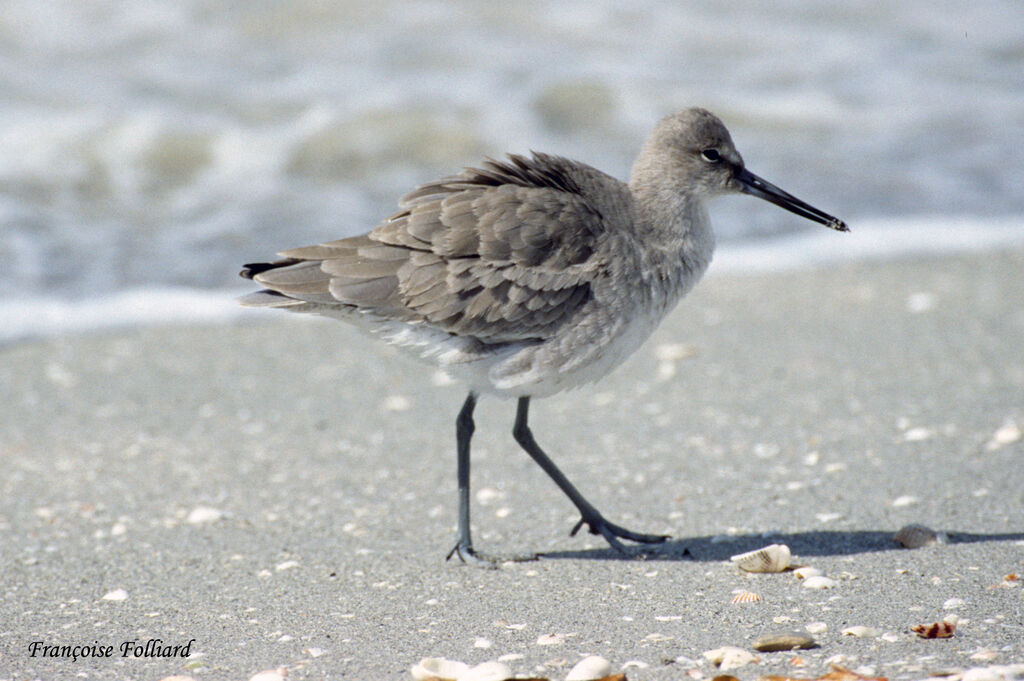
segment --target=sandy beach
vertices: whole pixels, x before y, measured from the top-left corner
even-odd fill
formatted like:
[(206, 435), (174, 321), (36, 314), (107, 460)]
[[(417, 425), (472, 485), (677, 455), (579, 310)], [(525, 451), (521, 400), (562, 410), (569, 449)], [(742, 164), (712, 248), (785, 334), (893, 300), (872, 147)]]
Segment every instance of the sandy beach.
[[(421, 657), (441, 656), (473, 664), (503, 658), (514, 674), (561, 679), (584, 654), (602, 655), (631, 679), (711, 678), (721, 672), (702, 653), (726, 645), (745, 649), (764, 634), (813, 630), (818, 648), (756, 654), (758, 661), (728, 671), (744, 680), (771, 673), (814, 678), (836, 663), (867, 675), (910, 680), (1024, 661), (1024, 589), (1009, 575), (1024, 575), (1024, 251), (839, 266), (830, 270), (707, 278), (627, 364), (597, 385), (535, 403), (530, 421), (539, 443), (611, 521), (673, 537), (644, 560), (622, 559), (591, 535), (569, 538), (575, 510), (510, 437), (515, 404), (483, 398), (477, 410), (473, 479), (475, 541), (483, 551), (545, 551), (545, 559), (488, 570), (444, 561), (456, 527), (454, 419), (465, 393), (460, 386), (341, 324), (270, 312), (252, 322), (194, 327), (157, 327), (21, 343), (0, 349), (0, 565), (0, 679), (158, 679), (178, 673), (198, 679), (247, 679), (262, 670), (283, 668), (294, 679), (405, 679)], [(741, 574), (728, 557), (772, 543), (788, 544), (798, 565), (813, 566), (834, 582), (830, 589), (809, 589), (793, 574)], [(946, 533), (949, 542), (911, 550), (892, 542), (893, 532), (912, 522)], [(908, 628), (958, 617), (953, 638), (924, 640)], [(84, 659), (40, 655), (42, 646), (86, 646)], [(190, 645), (188, 657), (155, 657), (161, 650)], [(739, 591), (758, 593), (760, 601), (732, 603)]]

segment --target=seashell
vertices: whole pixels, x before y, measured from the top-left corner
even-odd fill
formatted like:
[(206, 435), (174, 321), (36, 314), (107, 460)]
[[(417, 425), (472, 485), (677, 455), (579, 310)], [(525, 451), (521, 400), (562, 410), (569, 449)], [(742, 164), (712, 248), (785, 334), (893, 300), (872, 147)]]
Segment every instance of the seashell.
[(491, 661), (479, 664), (469, 669), (458, 676), (456, 681), (505, 681), (513, 677), (511, 670), (508, 666), (500, 662)]
[(910, 630), (922, 638), (932, 639), (937, 638), (949, 638), (953, 636), (956, 626), (953, 622), (944, 621), (925, 625), (926, 624), (911, 626)]
[(826, 632), (828, 629), (827, 623), (818, 621), (809, 623), (805, 626), (805, 628), (809, 634), (818, 634)]
[(840, 632), (844, 635), (861, 638), (876, 637), (879, 632), (873, 628), (862, 625), (856, 625), (844, 629)]
[(449, 680), (453, 681), (469, 670), (469, 666), (462, 662), (454, 661), (443, 658), (424, 658), (410, 669), (414, 681), (423, 681), (434, 678)]
[(566, 677), (566, 681), (594, 681), (608, 676), (611, 671), (611, 665), (609, 661), (599, 656), (592, 655), (584, 658), (574, 665)]
[(704, 652), (703, 655), (706, 659), (720, 669), (725, 670), (734, 669), (758, 661), (758, 657), (744, 649), (732, 646), (725, 646), (720, 648)]
[(799, 633), (783, 633), (779, 634), (771, 634), (760, 637), (753, 644), (753, 648), (758, 651), (767, 652), (786, 651), (800, 649), (808, 649), (816, 647), (817, 645), (813, 637)]
[(946, 538), (943, 533), (939, 533), (921, 524), (910, 524), (903, 527), (893, 535), (893, 540), (905, 547), (913, 549), (934, 544), (941, 544), (946, 543)]
[(249, 681), (283, 681), (287, 675), (287, 670), (283, 668), (277, 668), (279, 669), (267, 670), (258, 673), (249, 678)]
[(199, 525), (214, 522), (224, 517), (225, 515), (224, 511), (215, 508), (203, 506), (198, 506), (191, 511), (186, 517), (185, 522), (192, 525)]
[(559, 645), (564, 642), (565, 634), (554, 633), (556, 634), (544, 634), (538, 637), (536, 644), (539, 645)]
[(990, 662), (998, 658), (1000, 654), (998, 651), (990, 649), (981, 649), (970, 656), (970, 659), (978, 661)]
[(993, 451), (1003, 446), (1017, 442), (1024, 439), (1024, 431), (1015, 423), (1009, 422), (997, 429), (985, 447), (989, 451)]
[(805, 579), (812, 577), (819, 576), (823, 574), (820, 569), (808, 566), (804, 566), (794, 570), (794, 575), (799, 579)]
[(732, 598), (731, 603), (745, 603), (758, 602), (763, 600), (761, 595), (753, 592), (741, 591)]
[(819, 590), (832, 588), (836, 585), (835, 581), (822, 575), (809, 577), (803, 580), (803, 587), (805, 588)]
[(102, 596), (102, 600), (113, 601), (123, 601), (129, 598), (129, 595), (127, 591), (123, 589), (116, 589), (109, 592)]
[(791, 555), (789, 547), (783, 544), (773, 544), (757, 550), (733, 556), (729, 559), (741, 569), (748, 572), (767, 573), (775, 573), (784, 571), (790, 564)]

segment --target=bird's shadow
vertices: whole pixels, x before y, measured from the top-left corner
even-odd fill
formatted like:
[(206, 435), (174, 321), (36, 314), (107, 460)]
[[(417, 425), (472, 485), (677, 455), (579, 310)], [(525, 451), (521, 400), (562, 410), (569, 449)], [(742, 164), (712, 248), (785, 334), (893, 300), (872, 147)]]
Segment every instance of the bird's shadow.
[[(794, 554), (801, 557), (820, 556), (843, 556), (882, 551), (907, 550), (895, 541), (891, 530), (855, 530), (851, 531), (817, 531), (790, 533), (774, 533), (770, 535), (751, 534), (730, 536), (724, 542), (722, 537), (707, 536), (683, 538), (668, 541), (662, 544), (634, 547), (630, 554), (621, 554), (609, 548), (601, 548), (547, 552), (540, 555), (542, 559), (634, 560), (638, 558), (653, 561), (685, 561), (716, 562), (728, 560), (730, 556), (757, 549), (772, 543), (786, 544)], [(1024, 533), (974, 533), (947, 531), (945, 543), (950, 545), (975, 543), (1024, 540)]]

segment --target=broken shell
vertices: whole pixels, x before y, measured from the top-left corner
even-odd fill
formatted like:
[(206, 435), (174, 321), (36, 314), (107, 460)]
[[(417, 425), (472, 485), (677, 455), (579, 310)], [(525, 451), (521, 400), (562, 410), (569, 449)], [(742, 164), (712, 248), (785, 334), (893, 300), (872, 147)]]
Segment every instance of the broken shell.
[(283, 681), (287, 675), (287, 670), (283, 668), (277, 668), (279, 669), (267, 670), (258, 673), (249, 678), (249, 681)]
[(823, 575), (822, 571), (816, 568), (808, 566), (804, 566), (794, 570), (794, 575), (799, 579), (806, 579), (808, 578)]
[(586, 657), (581, 660), (571, 669), (566, 677), (566, 681), (594, 681), (608, 676), (611, 671), (611, 665), (609, 661), (599, 656), (592, 655)]
[(805, 628), (809, 634), (818, 634), (826, 632), (828, 629), (827, 623), (818, 621), (809, 623), (805, 626)]
[(491, 661), (479, 664), (469, 669), (458, 676), (458, 681), (505, 681), (513, 676), (510, 668), (501, 662)]
[(433, 678), (449, 680), (454, 680), (469, 671), (469, 666), (462, 662), (454, 661), (443, 658), (424, 658), (410, 669), (414, 681), (422, 681)]
[(949, 638), (953, 636), (956, 627), (955, 623), (943, 621), (944, 622), (937, 622), (927, 625), (917, 625), (910, 627), (910, 630), (922, 638), (932, 639), (935, 638)]
[(862, 638), (875, 637), (878, 635), (878, 631), (870, 627), (862, 625), (856, 625), (844, 629), (840, 632), (844, 635)]
[(816, 590), (833, 588), (836, 584), (835, 581), (822, 575), (818, 575), (816, 576), (808, 577), (803, 582), (803, 587)]
[(725, 646), (720, 648), (704, 652), (703, 655), (707, 660), (722, 670), (727, 670), (737, 668), (758, 661), (759, 658), (748, 651), (744, 649), (733, 646)]
[(943, 533), (939, 533), (923, 525), (914, 523), (905, 526), (895, 533), (893, 540), (905, 547), (912, 549), (935, 544), (941, 544), (946, 542), (946, 538)]
[(757, 550), (733, 556), (729, 559), (741, 569), (748, 572), (767, 573), (783, 572), (790, 564), (791, 555), (789, 547), (783, 544), (773, 544)]
[(763, 600), (761, 595), (753, 592), (741, 591), (732, 598), (731, 603), (735, 604), (740, 603), (745, 603), (758, 602)]
[(753, 648), (758, 651), (765, 652), (771, 652), (813, 648), (817, 645), (813, 637), (804, 634), (796, 633), (783, 633), (781, 634), (771, 634), (760, 637), (753, 644)]

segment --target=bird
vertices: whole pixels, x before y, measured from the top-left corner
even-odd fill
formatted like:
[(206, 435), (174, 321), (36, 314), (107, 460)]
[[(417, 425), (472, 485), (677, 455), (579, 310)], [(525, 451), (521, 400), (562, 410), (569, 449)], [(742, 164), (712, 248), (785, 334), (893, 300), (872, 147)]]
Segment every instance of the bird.
[(722, 120), (703, 108), (690, 108), (661, 118), (643, 145), (626, 183), (582, 162), (543, 153), (509, 154), (502, 161), (487, 157), (478, 166), (416, 187), (399, 199), (398, 210), (365, 234), (280, 252), (277, 260), (243, 265), (240, 275), (264, 287), (239, 299), (243, 305), (317, 314), (344, 320), (439, 367), (469, 388), (456, 420), (457, 486), (457, 537), (446, 558), (491, 565), (506, 558), (475, 549), (470, 530), (470, 442), (475, 429), (473, 415), (479, 397), (485, 394), (518, 400), (512, 436), (572, 502), (581, 515), (569, 536), (585, 527), (623, 555), (635, 554), (634, 548), (665, 542), (669, 536), (631, 531), (606, 519), (577, 489), (536, 442), (528, 422), (531, 400), (588, 384), (609, 373), (640, 346), (708, 268), (716, 244), (705, 202), (720, 195), (742, 193), (765, 200), (838, 232), (850, 231), (843, 221), (812, 206), (748, 171)]

